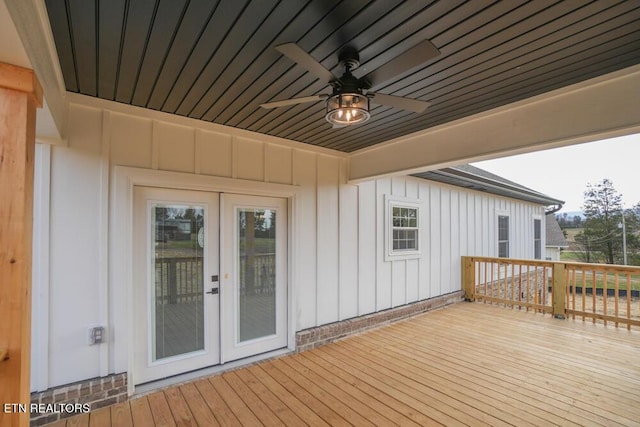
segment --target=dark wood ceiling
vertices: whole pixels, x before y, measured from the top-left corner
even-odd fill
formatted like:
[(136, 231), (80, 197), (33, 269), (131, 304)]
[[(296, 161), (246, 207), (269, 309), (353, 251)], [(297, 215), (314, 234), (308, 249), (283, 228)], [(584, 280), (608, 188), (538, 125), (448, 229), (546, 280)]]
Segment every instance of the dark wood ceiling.
[[(45, 0), (48, 11), (67, 90), (93, 96), (349, 152), (640, 63), (640, 1), (534, 0), (530, 1), (322, 0)], [(362, 66), (353, 73), (359, 76), (375, 69), (426, 38), (442, 52), (440, 56), (373, 89), (377, 92), (425, 100), (432, 104), (422, 115), (379, 105), (372, 109), (370, 121), (363, 124), (334, 130), (324, 119), (324, 102), (268, 110), (258, 107), (263, 102), (327, 93), (327, 85), (275, 50), (273, 46), (294, 41), (334, 74), (340, 75), (338, 52), (346, 45), (359, 50)]]

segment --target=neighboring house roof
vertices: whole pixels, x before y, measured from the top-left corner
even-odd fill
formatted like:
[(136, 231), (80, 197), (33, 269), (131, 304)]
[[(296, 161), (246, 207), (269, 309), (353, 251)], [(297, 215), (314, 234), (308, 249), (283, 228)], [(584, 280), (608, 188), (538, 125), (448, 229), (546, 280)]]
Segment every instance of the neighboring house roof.
[(545, 234), (546, 238), (546, 247), (554, 247), (565, 248), (569, 246), (567, 241), (554, 215), (548, 215), (545, 222), (546, 226)]
[(470, 189), (531, 202), (547, 206), (564, 204), (564, 202), (523, 186), (482, 169), (467, 164), (458, 166), (445, 168), (437, 170), (414, 174), (412, 176)]

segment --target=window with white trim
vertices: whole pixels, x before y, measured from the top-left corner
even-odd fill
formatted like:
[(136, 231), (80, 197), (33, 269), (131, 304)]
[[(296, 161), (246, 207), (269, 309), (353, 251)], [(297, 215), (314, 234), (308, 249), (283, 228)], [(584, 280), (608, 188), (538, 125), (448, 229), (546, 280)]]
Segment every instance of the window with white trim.
[(399, 259), (414, 258), (420, 255), (420, 208), (418, 203), (410, 202), (400, 198), (387, 197), (387, 217), (385, 226), (387, 237), (387, 247), (386, 256), (387, 260), (394, 259)]
[(509, 215), (498, 215), (498, 257), (502, 257), (509, 258)]

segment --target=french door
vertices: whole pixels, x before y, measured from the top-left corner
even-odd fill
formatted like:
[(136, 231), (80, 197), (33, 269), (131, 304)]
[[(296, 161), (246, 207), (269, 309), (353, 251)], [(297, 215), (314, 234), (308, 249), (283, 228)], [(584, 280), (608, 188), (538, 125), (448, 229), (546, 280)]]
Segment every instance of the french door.
[(287, 199), (222, 194), (214, 192), (176, 190), (136, 186), (134, 190), (133, 276), (134, 280), (134, 385), (285, 347), (287, 343), (286, 327), (287, 317)]
[(219, 193), (162, 189), (145, 187), (134, 187), (134, 321), (135, 383), (139, 384), (220, 363), (219, 322), (219, 299), (217, 278), (219, 265)]
[(222, 354), (223, 361), (234, 360), (287, 346), (286, 326), (287, 322), (287, 199), (239, 195), (222, 194), (222, 228), (221, 245), (223, 249), (221, 254)]

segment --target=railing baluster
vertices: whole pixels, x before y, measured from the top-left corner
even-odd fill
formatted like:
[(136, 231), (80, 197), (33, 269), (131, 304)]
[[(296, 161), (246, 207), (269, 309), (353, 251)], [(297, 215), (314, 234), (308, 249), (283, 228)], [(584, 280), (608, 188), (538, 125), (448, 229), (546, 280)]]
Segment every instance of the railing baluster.
[(498, 297), (503, 300), (502, 306), (507, 307), (507, 302), (509, 297), (508, 288), (508, 265), (504, 264), (500, 264), (503, 266), (504, 270), (502, 270), (502, 267), (498, 267), (504, 272), (504, 283), (500, 286), (499, 287), (500, 292)]
[[(606, 270), (603, 274), (603, 312), (605, 316), (608, 314), (607, 305), (608, 294), (607, 285), (607, 273)], [(605, 327), (607, 324), (607, 320), (605, 317), (604, 322)]]
[(581, 268), (582, 284), (582, 303), (581, 310), (583, 313), (582, 319), (583, 323), (585, 321), (585, 317), (584, 313), (586, 312), (586, 272), (582, 269)]
[(477, 290), (479, 286), (481, 283), (482, 263), (480, 262), (471, 261), (473, 264), (474, 269), (474, 273), (473, 294), (474, 300), (477, 300)]
[(489, 270), (489, 266), (488, 262), (484, 261), (484, 281), (483, 304), (486, 304), (487, 290), (487, 284), (489, 275), (488, 274)]
[[(577, 285), (576, 278), (576, 269), (575, 267), (571, 269), (571, 273), (572, 279), (570, 280), (570, 284), (572, 292), (572, 308), (575, 312), (576, 309), (576, 289)], [(572, 319), (575, 319), (575, 313), (572, 315)]]
[[(541, 295), (542, 302), (541, 300), (541, 305), (547, 305), (552, 298), (549, 298), (548, 291), (547, 281), (546, 276), (546, 267), (544, 266), (541, 268), (543, 269), (542, 276), (539, 276), (540, 282), (541, 291), (542, 297)], [(544, 313), (544, 310), (541, 309), (541, 312)], [(539, 272), (539, 267), (537, 269)], [(553, 290), (552, 288), (552, 292), (553, 294)], [(552, 294), (551, 297), (553, 296)]]
[(511, 264), (511, 299), (512, 303), (511, 304), (511, 309), (514, 309), (515, 304), (513, 301), (515, 301), (515, 264)]
[(526, 295), (526, 300), (527, 304), (526, 309), (527, 313), (529, 311), (530, 303), (531, 303), (530, 292), (530, 266), (528, 263), (526, 266), (526, 291), (525, 289)]
[[(490, 279), (491, 281), (489, 284), (490, 296), (493, 297), (493, 290), (494, 284), (493, 286), (494, 276), (494, 267), (495, 263), (493, 262), (492, 261), (490, 269), (491, 275)], [(493, 305), (493, 300), (491, 299), (489, 299), (489, 304), (492, 305)]]
[(518, 272), (519, 270), (518, 279), (518, 300), (517, 298), (518, 304), (518, 309), (521, 310), (522, 308), (522, 264), (518, 264)]
[(592, 272), (592, 311), (594, 315), (591, 322), (595, 324), (596, 320), (595, 313), (596, 315), (596, 300), (597, 288), (596, 273), (595, 268)]
[(631, 315), (631, 298), (633, 290), (632, 284), (631, 281), (631, 273), (627, 271), (626, 276), (626, 293), (627, 311), (626, 315), (627, 321), (627, 329), (630, 330), (631, 328), (631, 321), (630, 323)]
[(542, 296), (538, 290), (538, 268), (536, 267), (533, 274), (533, 297), (534, 311), (538, 313), (538, 308), (536, 307), (538, 304), (538, 298)]
[[(614, 303), (615, 317), (618, 318), (619, 316), (619, 272), (615, 272), (614, 293)], [(619, 323), (616, 319), (615, 324), (616, 327), (620, 326), (619, 325)]]

